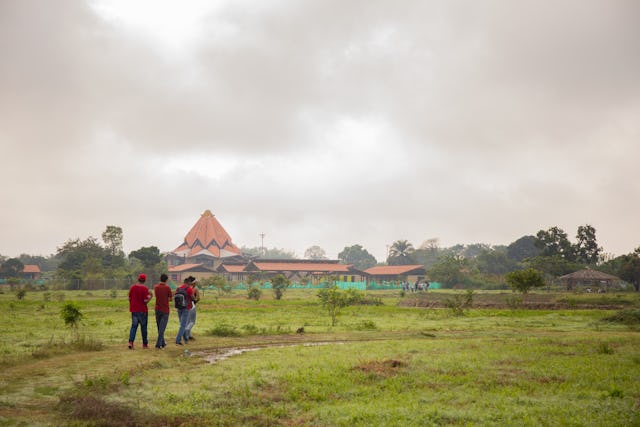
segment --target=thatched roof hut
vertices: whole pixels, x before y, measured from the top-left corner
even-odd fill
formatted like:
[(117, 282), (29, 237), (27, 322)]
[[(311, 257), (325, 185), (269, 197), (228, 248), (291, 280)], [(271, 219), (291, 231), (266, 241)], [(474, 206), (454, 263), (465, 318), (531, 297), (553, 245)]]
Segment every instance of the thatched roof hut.
[(615, 283), (621, 281), (621, 279), (615, 276), (604, 273), (596, 270), (588, 269), (584, 269), (559, 277), (558, 280), (566, 284), (566, 288), (569, 290), (573, 289), (576, 285), (596, 286), (606, 288)]

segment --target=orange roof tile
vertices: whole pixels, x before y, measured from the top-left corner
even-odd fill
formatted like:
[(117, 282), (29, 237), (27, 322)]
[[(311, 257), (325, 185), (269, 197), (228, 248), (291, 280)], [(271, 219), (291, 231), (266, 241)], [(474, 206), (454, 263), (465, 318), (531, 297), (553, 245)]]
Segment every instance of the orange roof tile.
[(246, 264), (222, 264), (218, 269), (218, 271), (222, 271), (221, 270), (225, 271), (229, 273), (239, 273), (243, 272), (246, 266)]
[(421, 269), (424, 271), (425, 267), (422, 265), (419, 264), (415, 265), (408, 265), (386, 266), (377, 266), (364, 270), (364, 272), (370, 275), (399, 275), (406, 274), (414, 270)]
[(170, 272), (178, 272), (187, 271), (202, 266), (202, 264), (195, 264), (192, 263), (188, 264), (183, 264), (169, 267), (168, 270)]
[(25, 264), (23, 269), (23, 273), (41, 273), (41, 271), (38, 265), (30, 264)]
[(323, 272), (341, 272), (346, 273), (350, 272), (351, 265), (340, 264), (336, 263), (329, 263), (307, 262), (302, 261), (298, 262), (266, 262), (254, 261), (253, 263), (260, 271), (300, 271)]
[(242, 254), (240, 249), (234, 245), (230, 236), (217, 220), (210, 210), (206, 210), (200, 218), (187, 234), (182, 244), (173, 251), (177, 254), (190, 257), (202, 254), (220, 258)]

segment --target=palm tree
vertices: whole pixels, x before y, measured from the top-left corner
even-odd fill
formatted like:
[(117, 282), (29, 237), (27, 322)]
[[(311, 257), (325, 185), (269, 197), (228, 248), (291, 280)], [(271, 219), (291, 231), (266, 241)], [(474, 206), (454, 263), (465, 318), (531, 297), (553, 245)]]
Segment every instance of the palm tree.
[(413, 260), (412, 255), (415, 250), (412, 244), (406, 240), (398, 240), (392, 244), (389, 250), (389, 254), (386, 262), (390, 265), (403, 265), (414, 264), (416, 260)]

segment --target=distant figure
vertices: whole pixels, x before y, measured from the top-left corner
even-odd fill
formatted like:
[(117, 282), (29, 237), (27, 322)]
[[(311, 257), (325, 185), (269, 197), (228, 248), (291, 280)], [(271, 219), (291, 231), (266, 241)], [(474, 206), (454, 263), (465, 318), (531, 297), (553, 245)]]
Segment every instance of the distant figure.
[[(176, 307), (180, 324), (176, 340), (176, 345), (183, 345), (182, 340), (186, 344), (189, 339), (186, 330), (189, 319), (189, 311), (192, 307), (193, 290), (190, 285), (190, 278), (185, 278), (182, 285), (178, 288), (176, 290), (175, 294), (185, 294), (186, 298), (186, 305), (183, 307)], [(174, 296), (178, 299), (178, 295)]]
[(185, 333), (189, 340), (195, 340), (191, 332), (196, 322), (196, 303), (199, 303), (200, 299), (200, 293), (197, 287), (197, 281), (195, 277), (190, 276), (189, 279), (190, 286), (193, 292), (192, 301), (192, 306), (189, 312), (189, 316), (186, 328)]
[(154, 293), (156, 301), (155, 304), (155, 314), (158, 336), (155, 348), (158, 349), (164, 349), (166, 346), (164, 335), (169, 319), (170, 311), (169, 303), (172, 298), (172, 290), (166, 283), (168, 276), (163, 273), (160, 277), (160, 282), (154, 286)]
[(128, 346), (129, 350), (133, 350), (135, 338), (137, 333), (138, 325), (140, 325), (143, 344), (144, 349), (148, 348), (148, 337), (147, 333), (148, 317), (148, 311), (147, 304), (152, 298), (152, 296), (145, 284), (146, 280), (146, 275), (141, 273), (138, 277), (138, 281), (131, 286), (128, 295), (132, 322), (130, 330)]

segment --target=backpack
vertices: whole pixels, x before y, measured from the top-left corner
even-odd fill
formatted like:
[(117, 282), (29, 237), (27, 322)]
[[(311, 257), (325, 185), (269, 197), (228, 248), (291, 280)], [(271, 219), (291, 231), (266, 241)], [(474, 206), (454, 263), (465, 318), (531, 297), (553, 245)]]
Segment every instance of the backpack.
[(188, 303), (189, 299), (188, 294), (185, 288), (180, 287), (176, 289), (174, 297), (174, 305), (176, 309), (184, 309), (188, 308)]

